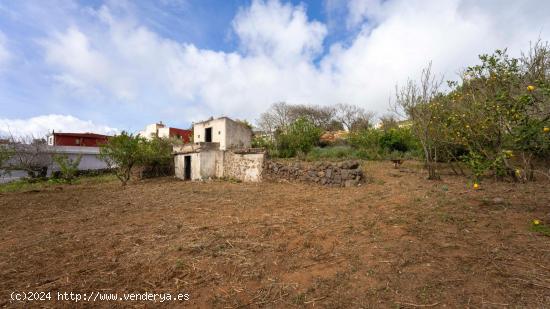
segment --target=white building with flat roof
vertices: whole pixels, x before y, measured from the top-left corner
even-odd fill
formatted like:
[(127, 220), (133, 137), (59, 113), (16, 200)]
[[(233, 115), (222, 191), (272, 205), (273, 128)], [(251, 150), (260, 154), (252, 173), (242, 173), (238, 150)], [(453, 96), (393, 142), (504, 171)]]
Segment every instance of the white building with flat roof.
[(260, 181), (265, 154), (263, 149), (251, 149), (252, 130), (244, 124), (226, 117), (221, 117), (216, 119), (212, 118), (208, 120), (194, 123), (193, 130), (194, 143), (174, 147), (175, 173), (176, 177), (186, 180), (201, 180), (205, 179), (229, 177), (251, 182)]

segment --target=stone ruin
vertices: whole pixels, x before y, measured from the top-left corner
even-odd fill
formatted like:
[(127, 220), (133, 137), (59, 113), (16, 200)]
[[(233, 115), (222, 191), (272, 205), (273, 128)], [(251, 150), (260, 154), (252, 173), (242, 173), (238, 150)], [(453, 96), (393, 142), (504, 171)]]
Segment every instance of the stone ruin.
[(266, 161), (264, 165), (263, 178), (266, 180), (279, 181), (283, 180), (316, 183), (322, 185), (340, 187), (348, 187), (357, 186), (365, 181), (364, 174), (360, 166), (359, 162), (355, 161), (331, 162), (319, 162), (315, 163), (297, 162)]

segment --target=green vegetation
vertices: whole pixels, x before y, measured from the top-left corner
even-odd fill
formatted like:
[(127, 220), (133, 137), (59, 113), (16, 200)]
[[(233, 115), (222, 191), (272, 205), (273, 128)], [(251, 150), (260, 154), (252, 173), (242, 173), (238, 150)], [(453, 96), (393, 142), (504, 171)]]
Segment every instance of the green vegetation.
[(5, 171), (1, 168), (5, 167), (6, 164), (8, 160), (9, 160), (14, 156), (14, 152), (11, 148), (0, 145), (0, 177)]
[(109, 139), (107, 143), (103, 144), (100, 149), (100, 156), (109, 166), (115, 170), (115, 174), (121, 182), (123, 186), (126, 185), (130, 178), (133, 169), (138, 166), (145, 166), (155, 168), (168, 165), (172, 163), (172, 144), (169, 139), (154, 138), (149, 140), (142, 137), (133, 135), (123, 131), (122, 133)]
[[(467, 68), (459, 82), (449, 82), (450, 90), (446, 93), (439, 91), (438, 83), (427, 68), (418, 84), (410, 82), (398, 92), (397, 105), (411, 120), (414, 135), (421, 141), (427, 166), (432, 166), (435, 161), (463, 161), (476, 182), (485, 176), (492, 175), (498, 179), (511, 178), (518, 181), (532, 181), (536, 172), (543, 174), (550, 178), (547, 171), (536, 169), (536, 162), (547, 160), (550, 156), (550, 46), (537, 42), (529, 52), (520, 58), (510, 58), (505, 51), (498, 50), (492, 55), (483, 55), (479, 57), (481, 63)], [(434, 170), (432, 178), (438, 178)]]
[(123, 131), (120, 135), (115, 136), (109, 139), (107, 143), (100, 146), (100, 158), (106, 162), (110, 168), (114, 169), (117, 177), (121, 182), (123, 186), (127, 183), (131, 176), (132, 168), (138, 164), (143, 158), (142, 148), (139, 146), (146, 140), (141, 137), (133, 135)]
[(538, 220), (537, 221), (536, 219), (532, 221), (531, 226), (531, 231), (541, 234), (545, 236), (549, 236), (550, 238), (550, 226), (544, 224)]
[[(0, 193), (17, 192), (23, 192), (41, 190), (59, 186), (61, 184), (65, 184), (66, 182), (62, 180), (54, 178), (49, 179), (22, 179), (3, 184), (0, 184)], [(108, 173), (104, 174), (89, 176), (81, 176), (73, 179), (71, 183), (75, 185), (90, 184), (102, 183), (114, 181), (118, 178), (114, 174)]]
[(313, 148), (306, 156), (306, 160), (310, 161), (325, 160), (353, 159), (371, 159), (366, 151), (362, 150), (356, 149), (350, 146), (333, 146), (331, 147), (323, 147), (325, 148), (317, 147)]
[[(458, 81), (450, 81), (447, 88), (442, 88), (443, 80), (432, 73), (431, 65), (423, 70), (419, 80), (411, 80), (397, 89), (392, 108), (402, 121), (391, 115), (378, 118), (381, 124), (378, 129), (372, 126), (372, 114), (352, 105), (339, 104), (332, 108), (309, 105), (289, 105), (285, 103), (276, 103), (260, 117), (259, 126), (268, 134), (254, 140), (254, 147), (265, 147), (273, 157), (289, 157), (300, 156), (308, 160), (361, 158), (366, 159), (392, 159), (413, 158), (422, 159), (427, 170), (429, 179), (440, 179), (437, 167), (442, 163), (447, 163), (456, 174), (469, 175), (476, 184), (484, 177), (494, 177), (499, 180), (508, 179), (524, 182), (534, 180), (537, 174), (550, 179), (550, 171), (541, 167), (548, 166), (550, 155), (550, 47), (548, 43), (538, 42), (519, 58), (511, 58), (505, 50), (497, 50), (493, 55), (481, 55), (479, 64), (466, 68)], [(324, 132), (346, 128), (346, 134), (328, 134), (328, 139), (318, 140)]]
[(275, 147), (276, 155), (280, 157), (293, 157), (300, 153), (303, 154), (307, 154), (314, 146), (318, 144), (322, 131), (319, 127), (315, 126), (313, 122), (305, 118), (299, 118), (289, 125), (286, 129), (279, 133), (277, 135), (275, 139)]
[(82, 155), (78, 155), (75, 159), (71, 159), (65, 154), (61, 155), (54, 155), (53, 160), (59, 166), (60, 170), (60, 175), (62, 180), (70, 184), (77, 176), (79, 171), (78, 167), (81, 161)]

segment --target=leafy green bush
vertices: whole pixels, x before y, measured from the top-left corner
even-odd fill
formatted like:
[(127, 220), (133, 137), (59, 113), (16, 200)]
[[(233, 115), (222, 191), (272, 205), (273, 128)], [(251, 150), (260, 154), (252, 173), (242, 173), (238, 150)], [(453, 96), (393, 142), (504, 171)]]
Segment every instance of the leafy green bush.
[(388, 130), (374, 129), (369, 129), (356, 132), (351, 132), (348, 137), (348, 143), (353, 147), (364, 152), (362, 156), (373, 160), (377, 160), (397, 157), (402, 158), (419, 157), (420, 153), (418, 143), (416, 139), (408, 128), (393, 128)]
[(69, 158), (67, 154), (63, 154), (61, 155), (57, 154), (53, 156), (53, 161), (58, 165), (60, 169), (61, 179), (66, 182), (70, 184), (77, 176), (79, 171), (78, 167), (80, 164), (82, 157), (81, 153), (74, 159)]
[(150, 166), (153, 167), (162, 166), (171, 164), (173, 159), (172, 155), (173, 143), (168, 139), (155, 137), (150, 140), (141, 140), (139, 144), (141, 155), (139, 162), (140, 165)]
[(274, 146), (274, 145), (270, 138), (263, 136), (256, 136), (252, 139), (251, 146), (254, 148), (263, 148), (267, 150), (272, 150)]
[(281, 157), (293, 157), (300, 153), (307, 154), (312, 148), (318, 144), (322, 131), (321, 129), (317, 127), (310, 121), (304, 118), (299, 118), (288, 126), (284, 131), (276, 135), (276, 151), (275, 155)]
[(369, 159), (368, 153), (362, 150), (353, 148), (349, 146), (334, 146), (332, 147), (323, 147), (325, 148), (317, 147), (313, 148), (306, 156), (306, 160), (311, 161), (321, 160), (352, 159)]
[(397, 151), (403, 153), (415, 150), (418, 146), (418, 143), (408, 128), (393, 128), (383, 132), (379, 139), (379, 146), (391, 152)]

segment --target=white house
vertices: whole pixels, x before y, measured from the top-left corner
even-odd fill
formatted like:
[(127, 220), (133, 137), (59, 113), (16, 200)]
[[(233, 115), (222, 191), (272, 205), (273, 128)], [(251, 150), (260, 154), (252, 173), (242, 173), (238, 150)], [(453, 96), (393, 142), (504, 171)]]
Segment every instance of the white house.
[(193, 130), (194, 142), (201, 143), (201, 142), (210, 143), (219, 143), (219, 149), (224, 150), (241, 148), (250, 148), (252, 137), (252, 130), (244, 124), (235, 121), (227, 117), (222, 117), (215, 119), (211, 119), (193, 124)]
[(222, 117), (195, 123), (193, 128), (194, 143), (174, 147), (175, 173), (176, 177), (186, 180), (202, 180), (212, 178), (221, 178), (228, 177), (253, 182), (261, 180), (261, 175), (265, 154), (263, 150), (251, 148), (252, 130), (244, 124), (234, 121), (227, 117)]

